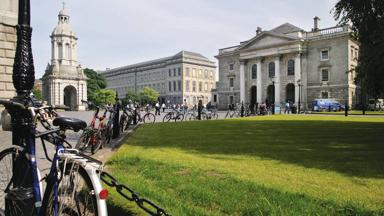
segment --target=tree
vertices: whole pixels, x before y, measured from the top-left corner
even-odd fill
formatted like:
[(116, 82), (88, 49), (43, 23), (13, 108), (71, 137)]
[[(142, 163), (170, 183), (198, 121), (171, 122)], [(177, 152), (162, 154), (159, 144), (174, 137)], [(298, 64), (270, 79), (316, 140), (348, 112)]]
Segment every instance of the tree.
[(42, 91), (39, 89), (35, 87), (34, 87), (32, 91), (33, 94), (36, 99), (40, 101), (43, 99), (42, 96)]
[(87, 77), (88, 78), (87, 83), (87, 89), (88, 101), (95, 102), (96, 102), (96, 96), (97, 98), (96, 92), (101, 89), (105, 89), (107, 85), (107, 83), (105, 79), (102, 75), (97, 73), (97, 72), (92, 69), (86, 68), (85, 70), (84, 68), (84, 73)]
[(98, 89), (100, 90), (96, 90), (95, 95), (94, 102), (96, 105), (100, 105), (113, 104), (115, 103), (116, 96), (116, 92), (112, 90), (108, 89)]
[(136, 100), (136, 103), (139, 99), (139, 96), (135, 93), (131, 91), (127, 91), (126, 96), (122, 101), (123, 106), (124, 105), (126, 105), (130, 102), (129, 101), (135, 102)]
[(157, 101), (159, 97), (160, 93), (155, 90), (151, 88), (147, 87), (145, 87), (140, 93), (140, 99), (142, 102), (143, 103), (153, 103)]
[(384, 96), (384, 66), (383, 62), (384, 58), (384, 0), (341, 0), (335, 5), (334, 12), (334, 16), (336, 20), (338, 20), (341, 25), (352, 24), (353, 37), (354, 35), (360, 44), (358, 64), (356, 68), (357, 78), (356, 82), (360, 84), (364, 95), (365, 90), (372, 97), (376, 98)]

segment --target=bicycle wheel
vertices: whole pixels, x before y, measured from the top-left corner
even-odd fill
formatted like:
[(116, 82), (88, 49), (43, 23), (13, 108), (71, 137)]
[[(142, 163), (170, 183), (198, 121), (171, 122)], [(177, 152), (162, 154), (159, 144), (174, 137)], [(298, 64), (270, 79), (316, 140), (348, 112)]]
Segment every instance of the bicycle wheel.
[(212, 115), (212, 119), (216, 119), (214, 120), (218, 119), (218, 114), (217, 113), (213, 113)]
[(173, 113), (168, 113), (164, 116), (163, 121), (164, 122), (169, 122), (172, 118), (173, 117)]
[(184, 119), (190, 121), (197, 119), (196, 118), (196, 116), (192, 113), (188, 113), (186, 114)]
[[(10, 191), (16, 191), (23, 188), (27, 188), (33, 185), (32, 174), (29, 161), (25, 157), (21, 150), (16, 147), (11, 147), (0, 152), (0, 215), (5, 215), (5, 198)], [(12, 213), (12, 215), (27, 215), (25, 209), (23, 209), (27, 206), (19, 206), (15, 203), (12, 203), (12, 205), (8, 207), (7, 212)], [(28, 211), (28, 215), (34, 215), (35, 212), (33, 204)], [(13, 166), (18, 167), (18, 169), (13, 170)], [(20, 196), (24, 196), (21, 193)], [(12, 179), (13, 175), (15, 177)]]
[[(92, 156), (94, 154), (101, 148), (102, 148), (103, 145), (106, 141), (106, 137), (100, 132), (102, 131), (98, 131), (98, 132), (94, 134), (92, 142), (91, 151)], [(105, 131), (106, 131), (106, 128), (101, 129)]]
[(155, 122), (155, 118), (156, 118), (154, 114), (150, 113), (148, 113), (144, 115), (143, 119), (144, 123), (153, 123)]
[(184, 114), (180, 113), (176, 116), (175, 121), (176, 122), (182, 122), (184, 119)]
[[(65, 171), (63, 167), (59, 169), (62, 170), (62, 177), (58, 181), (58, 215), (79, 216), (97, 216), (98, 214), (97, 201), (96, 194), (89, 176), (82, 166), (76, 163), (70, 163), (65, 166)], [(55, 198), (54, 193), (55, 189), (54, 184), (54, 178), (48, 178), (47, 184), (44, 196), (44, 202), (45, 206), (43, 206), (42, 210), (44, 214), (42, 215), (54, 215)]]
[(201, 115), (201, 120), (208, 120), (209, 119), (207, 114), (204, 112), (202, 112)]
[(125, 124), (127, 123), (127, 117), (124, 115), (122, 115), (120, 119), (119, 126), (120, 133), (124, 132), (125, 128)]

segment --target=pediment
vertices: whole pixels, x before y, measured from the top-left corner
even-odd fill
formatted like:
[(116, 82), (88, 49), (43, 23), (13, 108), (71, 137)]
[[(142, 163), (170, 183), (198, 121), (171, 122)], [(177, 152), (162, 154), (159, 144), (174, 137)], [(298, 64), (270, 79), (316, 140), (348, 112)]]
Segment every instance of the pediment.
[(246, 50), (250, 49), (251, 50), (266, 47), (279, 46), (296, 40), (298, 39), (289, 36), (271, 33), (272, 32), (265, 32), (253, 38), (247, 42), (243, 44), (243, 46), (239, 49), (242, 50)]

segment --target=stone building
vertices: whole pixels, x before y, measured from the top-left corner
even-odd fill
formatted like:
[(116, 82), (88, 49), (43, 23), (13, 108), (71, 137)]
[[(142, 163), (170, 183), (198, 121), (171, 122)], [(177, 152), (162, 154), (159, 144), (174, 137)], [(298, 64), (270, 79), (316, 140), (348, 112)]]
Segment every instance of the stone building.
[(85, 110), (85, 107), (81, 100), (87, 100), (87, 88), (86, 77), (83, 72), (83, 70), (77, 60), (77, 38), (69, 22), (70, 17), (64, 6), (58, 16), (58, 23), (50, 36), (52, 48), (51, 55), (51, 61), (47, 66), (45, 73), (42, 79), (43, 83), (43, 98), (51, 105), (63, 104), (71, 108), (71, 110)]
[(200, 98), (206, 103), (211, 100), (211, 89), (214, 88), (216, 64), (200, 54), (186, 51), (182, 51), (173, 56), (163, 58), (126, 66), (107, 70), (102, 73), (107, 81), (107, 88), (117, 91), (119, 98), (125, 98), (128, 91), (139, 93), (145, 87), (151, 87), (160, 93), (160, 98), (161, 102), (168, 102), (172, 104), (178, 104), (185, 103), (190, 106), (196, 104)]
[(302, 109), (311, 109), (311, 103), (314, 99), (333, 98), (342, 103), (346, 103), (352, 106), (356, 104), (357, 97), (357, 88), (354, 83), (355, 73), (353, 69), (357, 64), (359, 44), (350, 36), (350, 30), (348, 26), (338, 26), (322, 29), (318, 29), (319, 17), (314, 17), (314, 27), (311, 31), (307, 31), (288, 23), (283, 24), (269, 31), (263, 31), (258, 27), (254, 37), (235, 46), (221, 49), (216, 57), (219, 62), (219, 80), (216, 85), (216, 89), (212, 90), (213, 100), (221, 109), (227, 108), (229, 103), (241, 103), (258, 104), (266, 102), (277, 106), (281, 106), (288, 101), (297, 105), (300, 99)]
[[(13, 84), (12, 76), (13, 72), (13, 65), (15, 56), (17, 36), (16, 33), (16, 27), (18, 19), (18, 2), (15, 0), (1, 0), (0, 9), (0, 99), (9, 99), (15, 96), (15, 90)], [(0, 107), (0, 113), (3, 108)]]

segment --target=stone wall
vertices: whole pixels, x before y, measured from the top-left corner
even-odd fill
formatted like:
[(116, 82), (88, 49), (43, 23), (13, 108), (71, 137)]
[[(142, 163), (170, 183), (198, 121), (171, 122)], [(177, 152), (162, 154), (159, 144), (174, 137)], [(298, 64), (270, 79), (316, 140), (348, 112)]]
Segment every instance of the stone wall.
[(7, 99), (12, 98), (15, 94), (15, 90), (12, 81), (13, 65), (15, 54), (17, 36), (16, 35), (16, 28), (8, 25), (0, 24), (0, 99)]

